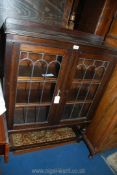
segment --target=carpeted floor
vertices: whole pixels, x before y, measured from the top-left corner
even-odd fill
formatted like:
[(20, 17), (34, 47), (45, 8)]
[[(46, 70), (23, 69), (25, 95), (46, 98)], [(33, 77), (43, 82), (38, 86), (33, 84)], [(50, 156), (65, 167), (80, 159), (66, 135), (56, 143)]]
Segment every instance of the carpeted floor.
[(92, 159), (88, 159), (88, 155), (89, 153), (87, 148), (83, 142), (79, 142), (81, 143), (70, 144), (62, 146), (60, 146), (55, 148), (38, 151), (17, 155), (13, 155), (11, 152), (8, 164), (4, 164), (3, 158), (0, 159), (0, 171), (1, 175), (30, 175), (34, 174), (45, 175), (61, 175), (65, 174), (67, 175), (72, 174), (76, 174), (97, 175), (113, 175), (113, 173), (109, 167), (107, 165), (101, 155), (97, 155)]

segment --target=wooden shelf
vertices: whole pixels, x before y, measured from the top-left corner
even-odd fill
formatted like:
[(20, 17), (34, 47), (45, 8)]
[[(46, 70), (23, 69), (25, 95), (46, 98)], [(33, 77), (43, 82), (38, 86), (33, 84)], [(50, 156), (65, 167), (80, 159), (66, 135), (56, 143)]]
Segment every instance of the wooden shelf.
[[(51, 102), (47, 102), (45, 103), (28, 103), (30, 104), (26, 103), (16, 103), (15, 107), (17, 108), (26, 107), (36, 107), (41, 106), (39, 107), (43, 106), (41, 107), (46, 106), (50, 106), (51, 104)], [(83, 103), (87, 104), (88, 102), (88, 104), (94, 102), (91, 100), (84, 100), (86, 101), (82, 100), (77, 101), (73, 100), (74, 101), (69, 101), (65, 103), (68, 104), (83, 104)]]
[(50, 106), (51, 104), (51, 102), (47, 102), (45, 103), (16, 103), (15, 107), (17, 108), (26, 107), (37, 107)]
[(48, 77), (44, 78), (46, 77), (31, 77), (33, 78), (27, 77), (18, 77), (17, 81), (20, 82), (32, 82), (30, 81), (35, 82), (44, 82), (42, 81), (51, 82), (55, 82), (58, 80), (56, 78), (52, 78)]
[(65, 104), (79, 104), (86, 103), (84, 104), (89, 103), (87, 104), (94, 102), (91, 100), (84, 100), (86, 101), (82, 100), (77, 100), (79, 101), (72, 100), (74, 101), (69, 101)]
[(81, 83), (86, 84), (90, 83), (95, 84), (101, 84), (100, 80), (96, 80), (86, 79), (75, 79), (74, 78), (73, 83)]

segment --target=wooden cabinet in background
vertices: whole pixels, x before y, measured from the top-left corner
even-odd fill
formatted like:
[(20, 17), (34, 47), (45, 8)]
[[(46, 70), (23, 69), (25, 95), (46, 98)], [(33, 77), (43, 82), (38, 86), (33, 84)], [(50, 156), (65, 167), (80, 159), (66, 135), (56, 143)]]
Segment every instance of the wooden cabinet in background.
[(52, 128), (69, 127), (76, 130), (79, 128), (85, 130), (88, 125), (92, 122), (92, 119), (100, 100), (105, 90), (105, 88), (110, 78), (112, 72), (116, 64), (116, 56), (117, 52), (109, 49), (101, 45), (101, 37), (80, 32), (75, 32), (64, 29), (51, 28), (47, 26), (18, 20), (8, 19), (4, 25), (5, 50), (4, 71), (4, 88), (7, 111), (7, 118), (9, 133), (21, 132), (29, 130), (35, 130)]

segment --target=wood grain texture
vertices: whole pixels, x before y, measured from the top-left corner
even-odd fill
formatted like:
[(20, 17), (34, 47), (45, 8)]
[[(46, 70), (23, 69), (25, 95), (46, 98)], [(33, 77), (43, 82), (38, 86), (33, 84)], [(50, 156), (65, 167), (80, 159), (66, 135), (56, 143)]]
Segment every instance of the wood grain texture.
[(117, 37), (117, 13), (115, 17), (113, 20), (113, 22), (110, 29), (109, 34), (109, 35), (115, 37), (113, 36)]
[(89, 140), (90, 140), (96, 151), (97, 152), (107, 149), (115, 147), (117, 147), (117, 138), (115, 133), (117, 133), (117, 66), (116, 66), (111, 79), (109, 83), (102, 99), (99, 105), (95, 115), (90, 125), (87, 130), (87, 136)]
[(117, 13), (115, 17), (116, 18), (114, 18), (110, 29), (106, 37), (105, 41), (105, 45), (106, 45), (117, 48)]
[(117, 1), (113, 0), (105, 0), (105, 2), (101, 13), (98, 21), (97, 26), (96, 24), (95, 34), (102, 36), (105, 36), (107, 33), (110, 27), (113, 17), (114, 16), (117, 9)]
[(67, 2), (67, 0), (33, 0), (35, 1), (31, 0), (2, 0), (4, 1), (0, 1), (0, 27), (5, 19), (5, 18), (9, 17), (21, 19), (24, 19), (37, 22), (46, 23), (50, 25), (61, 25), (62, 23), (64, 9), (65, 5)]
[(105, 45), (106, 45), (113, 48), (117, 48), (117, 41), (116, 37), (107, 36), (106, 40), (105, 41)]
[(6, 142), (4, 128), (4, 120), (2, 116), (0, 116), (0, 145), (4, 144)]

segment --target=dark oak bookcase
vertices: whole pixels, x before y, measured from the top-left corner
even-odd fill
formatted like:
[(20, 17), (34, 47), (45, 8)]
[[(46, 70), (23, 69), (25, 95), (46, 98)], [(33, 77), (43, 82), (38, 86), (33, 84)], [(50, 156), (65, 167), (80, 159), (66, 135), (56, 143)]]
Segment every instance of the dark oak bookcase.
[[(69, 126), (69, 127), (78, 128), (85, 130), (89, 123), (91, 123), (92, 119), (100, 100), (104, 92), (109, 79), (116, 64), (116, 56), (117, 52), (109, 48), (103, 46), (101, 37), (76, 31), (72, 31), (64, 29), (52, 28), (45, 25), (12, 19), (7, 19), (3, 27), (4, 31), (3, 35), (5, 43), (4, 52), (5, 56), (4, 65), (4, 89), (7, 108), (7, 119), (9, 132), (16, 132), (30, 130), (64, 127)], [(60, 96), (60, 100), (58, 104), (54, 103), (55, 98), (58, 94)]]

